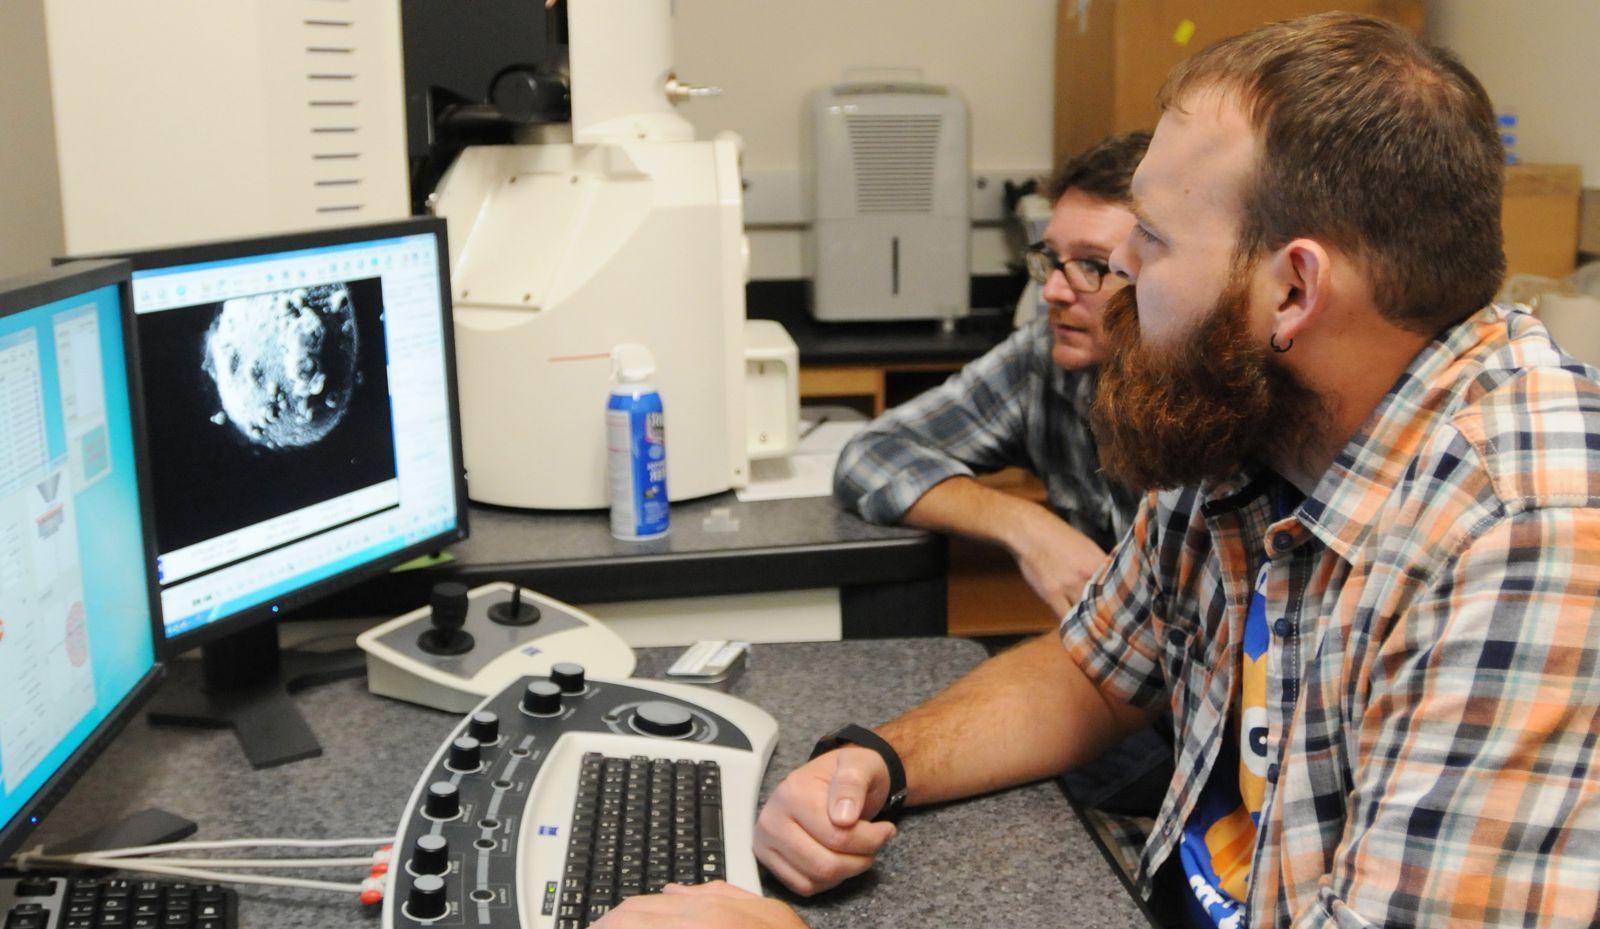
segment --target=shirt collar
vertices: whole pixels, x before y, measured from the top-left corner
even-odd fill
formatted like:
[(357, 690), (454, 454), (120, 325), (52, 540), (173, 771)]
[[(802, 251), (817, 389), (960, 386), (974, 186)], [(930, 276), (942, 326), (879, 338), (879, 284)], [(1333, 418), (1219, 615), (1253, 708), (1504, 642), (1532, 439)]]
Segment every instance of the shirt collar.
[(1454, 413), (1460, 383), (1478, 369), (1485, 344), (1507, 340), (1507, 310), (1492, 304), (1442, 333), (1415, 357), (1360, 429), (1344, 447), (1298, 511), (1307, 526), (1342, 559), (1348, 561), (1370, 531), (1376, 517), (1423, 444), (1433, 438), (1444, 419)]

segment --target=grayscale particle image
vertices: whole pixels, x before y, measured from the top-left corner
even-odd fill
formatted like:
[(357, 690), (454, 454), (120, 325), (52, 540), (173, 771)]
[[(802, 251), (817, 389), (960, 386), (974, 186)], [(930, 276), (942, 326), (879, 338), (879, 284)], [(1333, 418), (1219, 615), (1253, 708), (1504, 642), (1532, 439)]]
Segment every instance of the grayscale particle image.
[(358, 333), (351, 295), (344, 284), (327, 284), (226, 300), (204, 338), (204, 369), (214, 382), (221, 408), (211, 419), (219, 425), (230, 423), (248, 442), (270, 450), (312, 446), (334, 429), (345, 415), (357, 379)]

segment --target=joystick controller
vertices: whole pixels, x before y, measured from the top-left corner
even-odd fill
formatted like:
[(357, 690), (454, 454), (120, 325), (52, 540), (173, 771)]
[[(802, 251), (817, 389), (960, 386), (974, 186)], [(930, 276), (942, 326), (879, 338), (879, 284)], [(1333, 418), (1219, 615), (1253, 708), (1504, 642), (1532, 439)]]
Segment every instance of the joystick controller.
[(441, 582), (434, 586), (430, 599), (431, 627), (418, 635), (417, 644), (421, 649), (433, 655), (450, 656), (460, 655), (472, 650), (475, 644), (474, 637), (463, 629), (469, 608), (469, 592), (465, 585), (453, 582)]
[[(365, 631), (356, 642), (367, 654), (368, 688), (374, 693), (458, 713), (470, 712), (488, 696), (501, 692), (514, 682), (529, 676), (546, 676), (557, 685), (558, 695), (580, 696), (585, 693), (585, 669), (571, 662), (581, 660), (589, 673), (614, 679), (628, 678), (635, 666), (632, 650), (622, 638), (583, 611), (511, 582), (494, 582), (469, 589), (460, 583), (442, 582), (435, 585), (428, 605)], [(487, 747), (498, 737), (493, 721), (471, 734)]]

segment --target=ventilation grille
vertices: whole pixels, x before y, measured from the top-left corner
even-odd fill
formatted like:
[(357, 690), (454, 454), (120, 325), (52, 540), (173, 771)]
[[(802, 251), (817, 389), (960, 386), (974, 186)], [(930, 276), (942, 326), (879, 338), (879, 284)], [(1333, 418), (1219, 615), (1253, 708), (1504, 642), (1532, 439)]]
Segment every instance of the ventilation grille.
[(312, 203), (319, 218), (332, 222), (347, 221), (366, 207), (362, 130), (365, 107), (360, 92), (363, 82), (362, 65), (371, 68), (371, 62), (361, 46), (362, 33), (357, 16), (359, 5), (349, 0), (303, 0), (300, 27), (302, 53), (306, 64), (307, 111), (306, 127), (310, 135)]
[(943, 119), (938, 115), (853, 115), (846, 115), (846, 125), (855, 169), (857, 210), (862, 213), (926, 213), (933, 211), (936, 158)]

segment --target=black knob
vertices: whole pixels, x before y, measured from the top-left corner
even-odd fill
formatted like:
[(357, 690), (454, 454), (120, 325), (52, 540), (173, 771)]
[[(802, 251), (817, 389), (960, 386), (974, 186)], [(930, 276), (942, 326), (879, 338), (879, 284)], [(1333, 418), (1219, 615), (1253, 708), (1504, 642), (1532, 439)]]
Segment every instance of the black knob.
[(641, 704), (635, 711), (635, 720), (637, 728), (646, 734), (663, 737), (678, 738), (689, 734), (693, 727), (693, 718), (688, 710), (679, 705), (660, 701), (652, 701)]
[(537, 680), (528, 684), (524, 692), (521, 703), (522, 709), (526, 712), (537, 715), (554, 715), (561, 710), (561, 687), (548, 680)]
[(424, 811), (427, 816), (440, 820), (451, 820), (460, 814), (460, 798), (457, 786), (449, 782), (440, 781), (429, 784), (424, 805)]
[(426, 874), (414, 879), (406, 908), (410, 916), (419, 920), (429, 920), (443, 916), (448, 909), (444, 882), (438, 875)]
[(418, 639), (418, 644), (423, 650), (436, 655), (459, 655), (471, 650), (474, 645), (473, 636), (463, 630), (469, 607), (468, 589), (465, 585), (454, 582), (441, 582), (434, 586), (430, 599), (430, 616), (431, 628), (422, 632)]
[(493, 744), (499, 740), (499, 720), (496, 713), (484, 710), (473, 713), (468, 722), (468, 734), (477, 740), (481, 744)]
[(421, 875), (444, 874), (448, 869), (448, 841), (444, 836), (436, 834), (425, 834), (418, 837), (413, 844), (411, 863), (412, 870)]
[(552, 666), (549, 677), (552, 682), (558, 685), (562, 693), (581, 693), (585, 688), (585, 670), (582, 665), (571, 662), (558, 662)]
[(454, 739), (449, 748), (447, 764), (449, 768), (461, 772), (470, 772), (478, 770), (481, 764), (480, 741), (469, 735)]

